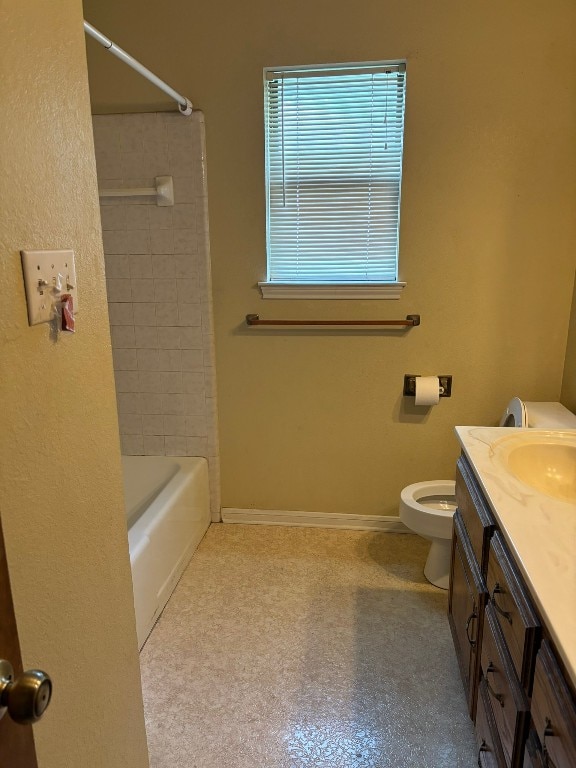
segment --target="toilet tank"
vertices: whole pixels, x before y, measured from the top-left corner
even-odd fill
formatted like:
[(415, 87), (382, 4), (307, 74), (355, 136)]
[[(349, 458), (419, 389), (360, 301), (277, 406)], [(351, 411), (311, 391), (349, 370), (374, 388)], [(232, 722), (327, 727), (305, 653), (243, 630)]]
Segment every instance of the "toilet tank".
[(500, 426), (519, 427), (524, 427), (559, 430), (564, 429), (576, 429), (576, 416), (561, 404), (557, 402), (525, 402), (514, 396), (510, 402), (500, 422)]

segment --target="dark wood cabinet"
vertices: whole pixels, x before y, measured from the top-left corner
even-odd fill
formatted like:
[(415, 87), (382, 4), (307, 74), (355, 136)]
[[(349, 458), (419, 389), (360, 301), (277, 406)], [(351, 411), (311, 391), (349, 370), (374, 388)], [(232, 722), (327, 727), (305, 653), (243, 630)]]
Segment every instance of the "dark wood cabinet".
[(475, 722), (478, 746), (478, 766), (488, 768), (576, 768), (576, 694), (555, 653), (552, 639), (533, 604), (531, 597), (466, 456), (462, 455), (458, 462), (456, 484), (457, 510), (455, 514), (448, 606), (448, 618), (467, 699), (469, 714)]

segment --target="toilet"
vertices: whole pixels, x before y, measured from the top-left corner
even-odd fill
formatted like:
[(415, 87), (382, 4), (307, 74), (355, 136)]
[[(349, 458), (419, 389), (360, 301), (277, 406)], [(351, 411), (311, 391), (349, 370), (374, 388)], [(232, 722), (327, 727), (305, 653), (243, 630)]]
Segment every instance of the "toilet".
[[(452, 532), (452, 517), (456, 509), (455, 490), (455, 482), (446, 480), (434, 480), (410, 485), (402, 489), (399, 508), (400, 520), (415, 533), (431, 541), (431, 547), (424, 569), (424, 575), (433, 585), (448, 590)], [(576, 429), (576, 416), (558, 402), (525, 402), (514, 396), (509, 403), (500, 422), (500, 426), (506, 427), (552, 429), (553, 430)]]

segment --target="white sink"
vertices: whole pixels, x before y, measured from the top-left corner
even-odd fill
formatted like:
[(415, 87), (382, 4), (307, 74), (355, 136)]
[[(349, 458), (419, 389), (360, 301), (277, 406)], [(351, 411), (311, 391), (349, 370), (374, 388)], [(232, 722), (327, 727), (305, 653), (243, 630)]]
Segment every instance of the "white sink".
[(540, 493), (567, 502), (576, 504), (576, 431), (567, 432), (536, 430), (522, 430), (493, 442), (491, 447), (494, 455), (507, 471), (524, 483)]

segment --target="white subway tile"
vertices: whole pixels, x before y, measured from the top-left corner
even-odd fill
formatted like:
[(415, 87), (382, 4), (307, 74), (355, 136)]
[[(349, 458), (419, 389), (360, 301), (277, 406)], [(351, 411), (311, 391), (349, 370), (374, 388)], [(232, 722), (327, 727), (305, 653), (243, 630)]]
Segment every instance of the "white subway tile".
[(138, 397), (138, 404), (139, 412), (143, 414), (162, 414), (162, 395), (155, 393), (141, 393)]
[(154, 279), (137, 279), (133, 278), (131, 281), (132, 285), (132, 298), (133, 302), (146, 302), (150, 303), (154, 302)]
[(110, 324), (115, 326), (124, 325), (133, 325), (134, 323), (133, 308), (131, 303), (109, 303), (108, 307)]
[[(158, 360), (159, 351), (156, 349), (141, 348), (136, 350), (135, 349), (137, 356), (137, 366), (139, 371), (159, 371), (159, 358)], [(147, 389), (142, 391), (148, 391)]]
[(165, 451), (167, 456), (186, 456), (187, 446), (187, 441), (186, 437), (174, 436), (165, 436)]
[(182, 371), (200, 372), (204, 372), (204, 361), (203, 350), (199, 349), (182, 350)]
[(134, 306), (134, 324), (142, 326), (155, 326), (157, 322), (156, 319), (156, 303), (136, 303)]
[(207, 439), (202, 437), (187, 437), (186, 440), (187, 444), (187, 448), (186, 455), (191, 456), (197, 456), (204, 457), (208, 456), (207, 443)]
[(134, 345), (139, 348), (144, 348), (153, 349), (158, 347), (158, 341), (157, 328), (150, 326), (136, 326), (134, 329)]
[(173, 209), (170, 207), (163, 207), (151, 206), (149, 212), (150, 229), (173, 229)]
[(113, 348), (113, 362), (115, 371), (130, 370), (137, 370), (137, 365), (136, 350), (131, 348)]
[(151, 253), (159, 255), (174, 254), (174, 235), (173, 230), (169, 229), (164, 230), (150, 230), (150, 243)]
[(119, 414), (136, 414), (140, 412), (139, 396), (135, 393), (129, 393), (117, 392), (117, 406)]
[(148, 254), (134, 254), (127, 257), (129, 261), (130, 277), (138, 279), (152, 278), (153, 276), (152, 257)]
[(163, 393), (162, 383), (160, 378), (161, 374), (156, 371), (139, 371), (139, 391), (143, 393), (156, 393), (160, 394)]
[(127, 252), (128, 233), (124, 230), (116, 230), (112, 231), (103, 231), (102, 236), (104, 253), (107, 255), (111, 255), (126, 254)]
[(159, 302), (172, 303), (177, 301), (177, 281), (172, 278), (170, 279), (155, 279), (154, 284), (154, 301)]
[(126, 279), (130, 277), (130, 263), (128, 255), (107, 255), (105, 258), (105, 272), (107, 278), (124, 278)]
[(187, 415), (204, 415), (206, 412), (206, 399), (204, 395), (192, 393), (183, 395), (183, 412)]
[(173, 415), (164, 416), (164, 430), (163, 435), (183, 436), (187, 434), (186, 432), (185, 417), (181, 414)]
[(204, 373), (198, 372), (186, 372), (182, 374), (183, 392), (187, 394), (205, 394), (205, 384)]
[(121, 433), (127, 435), (140, 435), (143, 433), (142, 426), (142, 416), (138, 414), (119, 414), (119, 428)]
[(142, 430), (144, 435), (162, 435), (166, 434), (164, 430), (164, 417), (161, 415), (144, 415), (142, 418)]
[(157, 391), (164, 393), (183, 393), (182, 372), (159, 372), (159, 388)]
[(135, 345), (135, 340), (134, 325), (129, 326), (111, 326), (111, 339), (113, 348), (124, 349), (133, 348)]
[(143, 440), (143, 435), (120, 435), (121, 445), (121, 451), (123, 455), (144, 455)]
[(121, 230), (126, 229), (126, 206), (116, 204), (115, 206), (101, 206), (100, 211), (101, 215), (102, 231), (117, 230)]
[(179, 205), (175, 205), (173, 209), (173, 225), (175, 229), (188, 228), (193, 228), (195, 221), (195, 204), (181, 204)]
[(184, 395), (180, 394), (165, 394), (160, 396), (162, 403), (162, 408), (161, 412), (166, 415), (181, 414), (185, 412), (185, 402)]
[(199, 292), (199, 287), (198, 278), (196, 274), (195, 278), (177, 280), (177, 290), (179, 303), (199, 303), (201, 299)]
[(174, 349), (176, 350), (180, 348), (181, 344), (181, 333), (184, 329), (177, 327), (160, 327), (157, 329), (158, 333), (158, 344), (160, 349), (169, 350)]
[(197, 253), (198, 249), (198, 241), (196, 233), (193, 229), (183, 229), (174, 229), (174, 252), (177, 254)]
[(132, 298), (131, 285), (131, 281), (128, 279), (122, 279), (110, 278), (106, 280), (107, 292), (107, 297), (109, 302), (131, 302)]
[(179, 329), (182, 349), (202, 349), (204, 345), (202, 335), (202, 331), (200, 327), (183, 327)]
[(208, 433), (207, 421), (205, 415), (196, 415), (194, 416), (186, 416), (185, 421), (185, 434), (189, 436), (206, 437)]
[(173, 175), (175, 203), (179, 204), (186, 203), (193, 203), (197, 197), (197, 187), (192, 177), (180, 177)]
[(180, 254), (174, 256), (175, 276), (180, 279), (194, 279), (197, 275), (197, 260), (192, 253)]
[(165, 453), (164, 436), (152, 435), (145, 435), (143, 438), (144, 455), (164, 455)]
[(116, 371), (114, 377), (115, 378), (116, 390), (119, 393), (136, 393), (140, 391), (139, 382), (139, 375), (137, 371), (131, 371), (122, 370), (120, 371)]
[(102, 147), (101, 146), (96, 149), (95, 153), (97, 173), (98, 179), (108, 179), (121, 178), (121, 154), (116, 148)]
[(157, 324), (160, 326), (177, 326), (179, 323), (179, 308), (177, 303), (158, 303), (156, 306), (156, 312)]
[(158, 349), (158, 370), (163, 371), (182, 371), (181, 351), (178, 349)]
[(127, 252), (134, 255), (149, 254), (150, 252), (150, 233), (146, 230), (131, 230), (127, 232)]
[(199, 304), (178, 304), (178, 323), (182, 326), (200, 326), (201, 322), (201, 308)]
[(176, 277), (176, 259), (173, 255), (165, 254), (157, 254), (152, 257), (152, 268), (154, 277), (163, 279)]
[(125, 208), (125, 227), (129, 230), (149, 230), (149, 205), (128, 205), (123, 208)]

